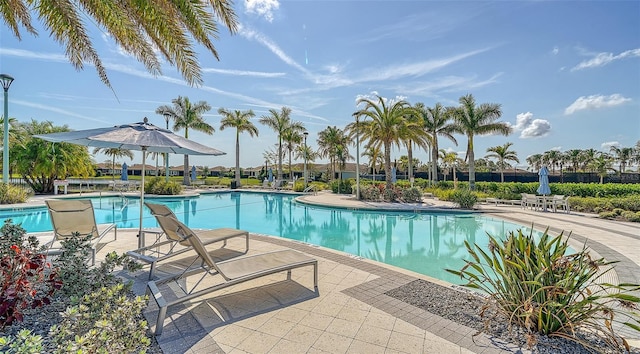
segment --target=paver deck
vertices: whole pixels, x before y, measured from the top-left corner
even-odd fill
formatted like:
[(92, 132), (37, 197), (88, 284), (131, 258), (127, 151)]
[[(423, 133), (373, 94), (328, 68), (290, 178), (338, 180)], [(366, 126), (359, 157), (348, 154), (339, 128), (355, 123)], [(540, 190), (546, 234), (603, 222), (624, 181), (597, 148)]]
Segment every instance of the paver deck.
[[(527, 351), (483, 334), (474, 336), (474, 330), (389, 297), (383, 293), (418, 279), (441, 282), (416, 273), (320, 247), (265, 235), (251, 234), (251, 254), (287, 248), (299, 250), (315, 257), (319, 262), (319, 293), (314, 293), (311, 269), (295, 269), (289, 282), (284, 274), (271, 276), (238, 285), (207, 296), (203, 300), (169, 311), (163, 334), (157, 338), (165, 353), (514, 353)], [(640, 282), (640, 225), (632, 223), (607, 221), (591, 215), (573, 212), (569, 214), (525, 210), (518, 205), (480, 205), (480, 211), (540, 229), (550, 228), (553, 232), (570, 231), (578, 249), (584, 243), (601, 256), (620, 261), (615, 268), (619, 281)], [(348, 196), (338, 196), (329, 193), (301, 196), (301, 202), (356, 209), (368, 208), (417, 210), (452, 207), (449, 203), (427, 198), (422, 205), (410, 204), (365, 203)], [(135, 248), (137, 230), (119, 231), (118, 241), (105, 244), (97, 257), (113, 250), (122, 252)], [(147, 274), (143, 271), (130, 275), (137, 292), (143, 293)], [(154, 325), (156, 308), (151, 304), (145, 314)], [(228, 249), (243, 249), (242, 240), (230, 240)], [(233, 255), (222, 249), (216, 256), (223, 258)], [(639, 346), (639, 338), (630, 337), (632, 345)]]

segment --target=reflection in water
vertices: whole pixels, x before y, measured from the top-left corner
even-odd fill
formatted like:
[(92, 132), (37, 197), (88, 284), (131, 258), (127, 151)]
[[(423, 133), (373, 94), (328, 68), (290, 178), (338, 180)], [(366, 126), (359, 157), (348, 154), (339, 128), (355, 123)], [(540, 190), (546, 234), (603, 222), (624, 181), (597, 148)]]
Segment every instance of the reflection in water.
[[(458, 269), (462, 267), (468, 254), (464, 245), (465, 240), (486, 247), (488, 243), (487, 233), (499, 237), (521, 228), (529, 232), (526, 228), (505, 221), (468, 214), (441, 214), (360, 211), (314, 207), (294, 202), (292, 196), (273, 193), (252, 193), (230, 192), (204, 195), (197, 198), (165, 199), (149, 199), (154, 202), (166, 204), (181, 220), (193, 228), (207, 228), (230, 227), (302, 241), (338, 250), (390, 264), (450, 282), (459, 283), (460, 279), (445, 272), (444, 268)], [(117, 222), (119, 227), (137, 228), (139, 221), (139, 200), (116, 197), (92, 199), (98, 223)], [(30, 232), (52, 230), (46, 209), (39, 209), (2, 212), (2, 219), (10, 217)], [(157, 227), (155, 220), (144, 207), (143, 212), (143, 227)]]

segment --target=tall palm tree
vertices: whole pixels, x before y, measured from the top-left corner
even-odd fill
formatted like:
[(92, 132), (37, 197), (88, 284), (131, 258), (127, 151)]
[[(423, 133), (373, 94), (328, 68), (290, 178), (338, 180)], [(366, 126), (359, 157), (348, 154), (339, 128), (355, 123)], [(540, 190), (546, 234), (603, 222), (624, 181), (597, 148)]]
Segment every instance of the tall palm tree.
[(541, 167), (543, 162), (543, 155), (541, 154), (534, 154), (527, 157), (526, 160), (529, 165), (534, 171), (538, 171)]
[(629, 147), (624, 147), (610, 146), (610, 152), (614, 154), (615, 159), (619, 162), (619, 167), (620, 165), (619, 172), (624, 173), (628, 164), (633, 158), (633, 148)]
[(422, 103), (416, 103), (414, 106), (421, 116), (422, 116), (424, 125), (424, 130), (431, 135), (431, 158), (433, 162), (432, 167), (432, 180), (437, 182), (437, 165), (439, 148), (438, 141), (438, 137), (444, 137), (450, 140), (457, 146), (458, 144), (454, 136), (452, 135), (455, 131), (455, 125), (453, 119), (453, 110), (446, 108), (439, 103), (438, 103), (433, 107), (427, 107)]
[(498, 158), (498, 166), (500, 170), (501, 176), (501, 182), (504, 182), (504, 169), (506, 165), (505, 161), (513, 161), (519, 164), (519, 160), (517, 156), (517, 152), (508, 149), (514, 144), (510, 142), (500, 146), (489, 147), (486, 151), (491, 153), (486, 155), (487, 158)]
[(290, 129), (291, 121), (290, 115), (291, 113), (291, 109), (287, 107), (282, 107), (280, 111), (273, 109), (269, 110), (269, 115), (262, 116), (259, 121), (262, 124), (272, 129), (278, 136), (278, 149), (277, 154), (278, 162), (276, 175), (278, 180), (282, 180), (282, 161), (283, 153), (282, 149), (283, 137), (287, 129)]
[[(444, 149), (440, 149), (439, 153), (439, 157), (442, 161), (444, 169), (451, 173), (455, 183), (457, 181), (456, 174), (456, 167), (461, 161), (456, 152), (448, 152)], [(446, 175), (444, 175), (444, 179), (446, 182)]]
[(590, 171), (591, 162), (596, 158), (599, 153), (598, 151), (592, 148), (588, 149), (582, 150), (581, 158), (580, 159), (582, 163), (582, 169), (585, 170), (589, 169)]
[(111, 163), (112, 165), (112, 180), (115, 181), (115, 161), (116, 157), (118, 158), (127, 157), (131, 160), (133, 160), (134, 156), (131, 150), (124, 149), (118, 148), (93, 148), (93, 155), (101, 152), (106, 155), (112, 157)]
[(580, 156), (582, 152), (582, 150), (578, 149), (570, 149), (572, 150), (568, 150), (565, 154), (565, 159), (567, 162), (571, 164), (574, 173), (577, 172), (579, 166), (580, 160)]
[(562, 159), (562, 155), (560, 151), (556, 150), (550, 150), (543, 153), (543, 162), (550, 166), (552, 170), (553, 171), (550, 172), (555, 173), (555, 169), (561, 161)]
[(591, 161), (590, 165), (591, 169), (597, 173), (600, 179), (600, 184), (603, 184), (604, 177), (606, 177), (609, 171), (615, 171), (612, 166), (613, 164), (613, 158), (609, 155), (605, 153), (600, 153)]
[(413, 186), (413, 168), (414, 170), (413, 161), (413, 146), (414, 144), (428, 152), (432, 141), (432, 136), (426, 131), (420, 128), (424, 126), (423, 116), (415, 108), (412, 113), (405, 116), (408, 124), (404, 124), (400, 132), (402, 143), (407, 147), (408, 159), (408, 164), (407, 169), (408, 173), (408, 177), (411, 182), (411, 186)]
[(255, 117), (253, 110), (243, 111), (237, 110), (233, 111), (229, 111), (223, 108), (219, 108), (218, 113), (222, 115), (220, 130), (222, 131), (226, 128), (236, 128), (235, 175), (236, 186), (240, 186), (240, 153), (239, 134), (246, 131), (251, 137), (258, 136), (259, 132), (256, 126), (251, 122), (251, 118)]
[(306, 163), (311, 163), (315, 161), (318, 156), (318, 154), (308, 145), (298, 145), (296, 148), (295, 154), (295, 158), (298, 159), (303, 159), (301, 160), (308, 162)]
[(381, 144), (377, 143), (377, 145), (375, 141), (370, 143), (365, 146), (365, 151), (360, 155), (369, 159), (369, 166), (371, 167), (373, 174), (373, 180), (376, 181), (376, 176), (378, 169), (378, 167), (383, 165), (383, 158), (381, 150)]
[(192, 2), (166, 1), (117, 2), (87, 1), (77, 2), (71, 1), (49, 2), (24, 0), (0, 1), (0, 16), (16, 38), (21, 39), (21, 28), (33, 35), (37, 35), (36, 26), (32, 25), (32, 14), (42, 22), (42, 26), (64, 47), (67, 58), (76, 69), (82, 70), (87, 62), (95, 67), (102, 82), (111, 88), (106, 70), (95, 48), (85, 22), (98, 26), (100, 30), (109, 33), (118, 45), (144, 65), (147, 70), (155, 76), (161, 75), (161, 64), (160, 55), (166, 62), (176, 66), (186, 81), (191, 85), (199, 85), (203, 82), (194, 42), (201, 44), (217, 59), (219, 55), (210, 39), (217, 39), (219, 30), (216, 21), (220, 21), (233, 35), (238, 29), (237, 17), (230, 0), (217, 0)]
[[(184, 128), (184, 137), (188, 139), (190, 129), (206, 133), (212, 135), (215, 130), (215, 128), (206, 122), (202, 116), (206, 112), (211, 110), (211, 106), (205, 101), (200, 101), (194, 104), (186, 97), (179, 96), (178, 98), (172, 100), (173, 106), (164, 105), (157, 108), (155, 112), (163, 112), (171, 117), (173, 121), (173, 130), (178, 131)], [(186, 153), (184, 156), (183, 177), (183, 183), (190, 186), (189, 169), (189, 157)]]
[(475, 190), (475, 170), (474, 139), (475, 135), (480, 135), (498, 133), (506, 136), (512, 132), (512, 128), (507, 123), (501, 122), (495, 122), (500, 118), (502, 113), (500, 104), (486, 103), (476, 105), (475, 99), (472, 94), (468, 94), (459, 98), (460, 106), (453, 111), (455, 122), (456, 120), (456, 131), (466, 135), (468, 140), (466, 159), (469, 165), (469, 186), (470, 190)]
[(285, 131), (283, 135), (283, 141), (285, 144), (286, 149), (288, 153), (288, 163), (289, 175), (292, 185), (294, 182), (294, 177), (292, 169), (292, 156), (294, 151), (298, 145), (302, 142), (303, 138), (303, 133), (307, 130), (301, 122), (292, 122), (289, 126)]
[(330, 179), (333, 180), (335, 176), (336, 158), (338, 146), (342, 145), (345, 141), (345, 132), (335, 126), (329, 126), (318, 133), (317, 144), (318, 142), (318, 155), (323, 158), (328, 158), (330, 162), (329, 162), (331, 177)]
[(364, 139), (370, 141), (379, 140), (382, 144), (384, 150), (385, 166), (385, 174), (386, 184), (388, 189), (392, 188), (391, 163), (391, 149), (393, 145), (399, 146), (400, 142), (404, 137), (403, 132), (412, 127), (404, 127), (408, 124), (414, 126), (414, 130), (420, 128), (413, 122), (408, 122), (406, 116), (416, 113), (406, 100), (397, 100), (389, 101), (377, 94), (376, 99), (362, 98), (358, 99), (357, 104), (359, 107), (362, 103), (365, 107), (356, 113), (371, 119), (361, 123), (364, 127)]

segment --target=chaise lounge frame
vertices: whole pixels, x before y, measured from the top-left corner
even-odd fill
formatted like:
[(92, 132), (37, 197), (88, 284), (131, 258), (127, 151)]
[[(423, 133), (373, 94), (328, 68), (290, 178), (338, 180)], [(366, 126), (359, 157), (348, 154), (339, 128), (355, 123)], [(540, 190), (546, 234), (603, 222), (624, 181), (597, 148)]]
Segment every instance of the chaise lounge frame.
[[(215, 262), (210, 256), (198, 236), (186, 226), (176, 219), (164, 216), (155, 216), (164, 228), (173, 230), (191, 244), (198, 256), (183, 272), (155, 281), (149, 281), (147, 285), (147, 294), (155, 301), (159, 308), (154, 335), (161, 335), (168, 308), (225, 288), (276, 273), (287, 272), (287, 280), (291, 279), (292, 270), (301, 267), (312, 266), (314, 275), (314, 291), (318, 292), (318, 264), (317, 260), (300, 252), (289, 249), (254, 255), (235, 258), (220, 262)], [(184, 294), (173, 300), (166, 300), (159, 287), (169, 283), (175, 283)], [(212, 276), (221, 276), (223, 281), (214, 285), (200, 289), (197, 287), (205, 278)], [(201, 277), (189, 288), (186, 281), (181, 284), (185, 278), (198, 275)]]

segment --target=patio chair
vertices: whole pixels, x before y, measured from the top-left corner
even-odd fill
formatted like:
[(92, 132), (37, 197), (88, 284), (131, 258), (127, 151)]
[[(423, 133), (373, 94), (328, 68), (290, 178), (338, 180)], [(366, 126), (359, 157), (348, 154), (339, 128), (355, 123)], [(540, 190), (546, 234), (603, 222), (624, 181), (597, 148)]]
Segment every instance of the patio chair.
[(529, 208), (533, 210), (537, 210), (542, 207), (542, 205), (541, 201), (537, 196), (533, 194), (521, 193), (522, 198), (521, 201), (521, 207), (524, 209)]
[[(157, 263), (192, 250), (191, 244), (176, 232), (164, 219), (158, 217), (166, 217), (178, 220), (174, 213), (165, 205), (146, 202), (144, 203), (151, 211), (160, 225), (161, 231), (143, 230), (141, 237), (145, 237), (145, 233), (149, 233), (156, 234), (156, 238), (153, 244), (146, 246), (127, 252), (127, 254), (133, 258), (141, 261), (150, 264), (149, 280), (153, 279)], [(245, 237), (245, 249), (242, 253), (247, 253), (249, 249), (249, 235), (248, 231), (229, 228), (215, 228), (217, 229), (199, 230), (195, 231), (204, 245), (208, 245), (222, 241), (223, 243), (222, 247), (226, 247), (228, 239), (236, 237)], [(163, 234), (167, 240), (162, 240)]]
[(559, 208), (563, 209), (566, 213), (570, 213), (570, 209), (568, 201), (568, 196), (560, 195), (554, 195), (552, 200), (550, 202), (554, 212), (557, 212), (558, 207)]
[[(155, 281), (147, 282), (147, 294), (155, 301), (159, 308), (155, 331), (155, 336), (162, 333), (164, 320), (169, 307), (180, 304), (224, 288), (251, 280), (286, 271), (288, 280), (290, 280), (293, 269), (312, 265), (314, 269), (314, 292), (318, 292), (318, 277), (317, 260), (300, 252), (289, 249), (229, 259), (218, 263), (212, 259), (198, 235), (178, 220), (170, 217), (157, 215), (157, 219), (168, 230), (182, 237), (184, 241), (189, 242), (198, 256), (179, 274), (174, 275)], [(163, 296), (161, 287), (179, 293)], [(186, 280), (192, 276), (199, 276), (197, 280)], [(215, 277), (213, 280), (205, 279)], [(162, 286), (169, 283), (172, 285)], [(214, 280), (213, 284), (208, 283)]]
[(72, 200), (70, 199), (53, 199), (51, 200), (45, 200), (48, 210), (54, 233), (54, 239), (45, 245), (49, 249), (48, 254), (54, 254), (57, 252), (51, 252), (55, 244), (79, 235), (81, 238), (91, 234), (90, 244), (92, 250), (91, 259), (91, 265), (95, 264), (96, 247), (103, 237), (112, 230), (114, 231), (114, 240), (117, 240), (117, 228), (116, 224), (97, 224), (95, 218), (94, 209), (91, 200), (87, 199)]

